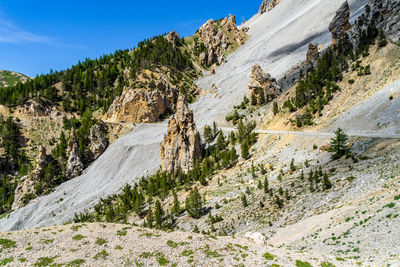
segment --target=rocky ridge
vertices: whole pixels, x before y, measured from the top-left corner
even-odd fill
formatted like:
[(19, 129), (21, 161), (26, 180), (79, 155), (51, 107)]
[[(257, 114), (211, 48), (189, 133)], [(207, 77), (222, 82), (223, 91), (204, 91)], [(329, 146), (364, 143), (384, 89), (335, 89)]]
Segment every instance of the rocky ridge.
[(180, 95), (178, 99), (177, 106), (176, 118), (173, 116), (170, 117), (168, 124), (167, 132), (161, 145), (161, 149), (160, 153), (162, 164), (162, 170), (166, 172), (177, 172), (181, 170), (186, 173), (188, 171), (193, 168), (196, 160), (200, 160), (202, 157), (202, 152), (199, 137), (199, 133), (194, 122), (193, 113), (188, 107), (187, 101), (183, 95)]
[(246, 40), (246, 28), (238, 30), (235, 16), (229, 15), (228, 18), (224, 18), (221, 20), (215, 21), (211, 19), (201, 26), (199, 30), (199, 38), (206, 48), (206, 50), (199, 55), (199, 59), (200, 63), (204, 65), (211, 66), (216, 63), (218, 64), (222, 64), (226, 61), (225, 57), (228, 50), (231, 50), (238, 46), (240, 46), (244, 44)]
[(336, 45), (337, 40), (345, 34), (347, 30), (349, 30), (351, 26), (349, 22), (350, 14), (350, 10), (348, 1), (346, 0), (342, 5), (337, 11), (335, 16), (329, 26), (329, 30), (332, 34), (332, 43)]
[(263, 1), (259, 9), (258, 14), (260, 14), (261, 15), (270, 11), (278, 5), (283, 0), (263, 0)]

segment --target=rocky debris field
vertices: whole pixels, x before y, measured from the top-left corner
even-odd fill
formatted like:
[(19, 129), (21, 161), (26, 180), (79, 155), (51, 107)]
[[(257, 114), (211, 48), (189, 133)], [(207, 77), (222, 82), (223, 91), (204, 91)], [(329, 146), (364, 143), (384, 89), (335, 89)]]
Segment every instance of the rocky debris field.
[(76, 224), (34, 229), (22, 232), (0, 232), (0, 264), (14, 266), (20, 265), (31, 266), (157, 266), (270, 266), (276, 264), (283, 266), (294, 266), (298, 263), (318, 264), (329, 261), (336, 263), (335, 259), (326, 259), (317, 255), (310, 255), (306, 253), (299, 254), (282, 248), (277, 248), (260, 242), (256, 235), (248, 235), (250, 238), (232, 237), (219, 237), (183, 232), (173, 232), (169, 233), (131, 226), (114, 224)]

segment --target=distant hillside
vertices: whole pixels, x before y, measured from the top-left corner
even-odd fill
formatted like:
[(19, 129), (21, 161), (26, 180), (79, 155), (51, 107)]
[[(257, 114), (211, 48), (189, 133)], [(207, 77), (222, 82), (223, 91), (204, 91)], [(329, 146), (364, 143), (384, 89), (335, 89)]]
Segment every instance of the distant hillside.
[(30, 79), (31, 78), (23, 74), (11, 71), (4, 70), (0, 70), (0, 87), (4, 87), (13, 86), (17, 84), (18, 82), (22, 82), (23, 83)]

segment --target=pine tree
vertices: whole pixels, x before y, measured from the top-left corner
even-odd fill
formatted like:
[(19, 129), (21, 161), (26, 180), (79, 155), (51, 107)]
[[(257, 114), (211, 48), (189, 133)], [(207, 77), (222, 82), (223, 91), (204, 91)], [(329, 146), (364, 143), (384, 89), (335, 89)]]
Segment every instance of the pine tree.
[(325, 190), (329, 190), (328, 189), (332, 188), (332, 184), (329, 179), (329, 177), (327, 173), (325, 173), (323, 177), (323, 185)]
[(264, 192), (267, 193), (269, 192), (269, 186), (268, 179), (266, 176), (264, 179)]
[(214, 140), (214, 135), (213, 135), (211, 127), (207, 126), (206, 127), (205, 125), (203, 134), (205, 142), (209, 144), (213, 142)]
[(197, 188), (194, 188), (189, 194), (186, 199), (186, 201), (185, 206), (186, 210), (191, 217), (198, 219), (201, 217), (202, 202), (202, 198)]
[(172, 213), (176, 215), (174, 216), (179, 216), (180, 214), (180, 204), (176, 193), (174, 190), (173, 195), (173, 202)]
[(161, 228), (162, 223), (163, 219), (164, 212), (161, 206), (161, 204), (159, 200), (157, 200), (155, 204), (155, 209), (154, 214), (156, 226), (157, 228)]
[(243, 159), (247, 159), (249, 156), (249, 146), (247, 141), (244, 141), (241, 145), (241, 155)]
[(223, 151), (225, 149), (226, 143), (225, 138), (221, 130), (220, 132), (217, 139), (216, 146), (217, 150), (219, 151)]
[(276, 115), (279, 113), (279, 109), (278, 104), (279, 103), (275, 102), (273, 104), (273, 114)]
[(294, 159), (292, 159), (290, 165), (290, 169), (291, 171), (295, 171), (296, 169), (294, 162)]
[(335, 132), (336, 137), (331, 140), (331, 147), (328, 151), (334, 153), (332, 156), (333, 159), (338, 159), (349, 152), (349, 150), (346, 146), (346, 145), (348, 138), (348, 137), (341, 128), (337, 128), (339, 129)]
[(244, 193), (241, 197), (241, 199), (243, 207), (247, 207), (248, 205), (247, 198), (245, 194)]
[(148, 214), (146, 218), (146, 224), (148, 228), (153, 228), (153, 224), (154, 220), (152, 209), (150, 207)]

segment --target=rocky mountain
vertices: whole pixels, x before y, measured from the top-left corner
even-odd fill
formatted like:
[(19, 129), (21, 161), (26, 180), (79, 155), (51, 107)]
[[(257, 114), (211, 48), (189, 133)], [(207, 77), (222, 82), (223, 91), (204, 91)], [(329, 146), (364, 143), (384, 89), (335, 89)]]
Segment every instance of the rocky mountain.
[[(2, 233), (4, 262), (12, 264), (17, 262), (94, 265), (166, 265), (170, 264), (208, 266), (231, 265), (258, 266), (374, 266), (399, 265), (400, 241), (395, 237), (399, 221), (400, 147), (399, 143), (400, 69), (400, 50), (398, 44), (398, 0), (368, 1), (283, 0), (270, 12), (255, 16), (237, 28), (232, 15), (222, 20), (209, 20), (194, 36), (182, 39), (175, 31), (155, 40), (169, 49), (190, 49), (193, 53), (188, 56), (197, 72), (202, 71), (203, 76), (195, 81), (194, 72), (185, 70), (175, 77), (169, 74), (171, 66), (148, 66), (134, 72), (125, 71), (121, 94), (115, 97), (106, 112), (95, 117), (117, 124), (138, 123), (132, 131), (109, 145), (100, 133), (102, 128), (88, 113), (79, 120), (81, 126), (71, 117), (69, 130), (76, 129), (75, 138), (86, 133), (84, 153), (75, 152), (73, 158), (82, 160), (87, 154), (97, 158), (78, 176), (54, 187), (53, 191), (0, 219), (0, 229), (7, 232)], [(62, 152), (49, 156), (41, 149), (38, 168)], [(237, 33), (246, 33), (243, 45), (233, 37)], [(23, 185), (27, 179), (23, 177), (19, 191), (28, 192)], [(73, 140), (74, 134), (67, 132), (68, 140)], [(147, 49), (152, 43), (146, 43), (141, 49)]]

